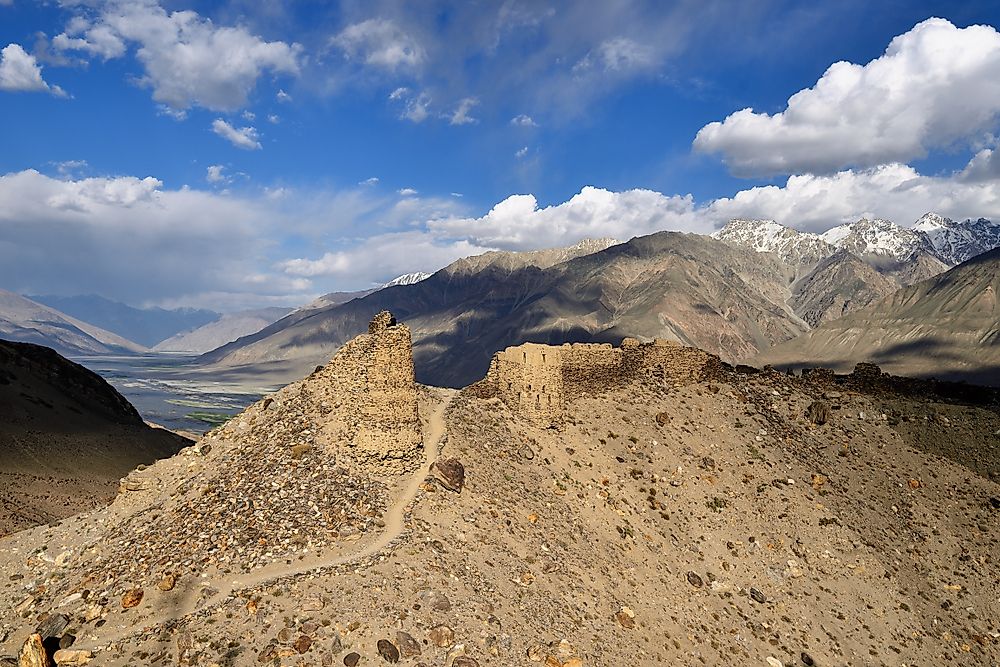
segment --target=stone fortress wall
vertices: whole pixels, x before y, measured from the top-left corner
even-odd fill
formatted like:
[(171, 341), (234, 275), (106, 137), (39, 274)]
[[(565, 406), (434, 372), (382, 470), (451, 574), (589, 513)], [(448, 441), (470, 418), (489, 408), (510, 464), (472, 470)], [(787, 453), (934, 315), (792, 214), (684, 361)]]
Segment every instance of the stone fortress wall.
[(608, 344), (576, 343), (557, 346), (529, 343), (507, 348), (494, 356), (488, 373), (477, 389), (482, 393), (498, 397), (513, 410), (538, 425), (548, 426), (559, 423), (565, 414), (567, 403), (580, 396), (591, 395), (622, 386), (641, 377), (672, 383), (691, 383), (705, 377), (706, 373), (722, 368), (722, 363), (717, 357), (699, 349), (660, 339), (645, 344), (627, 337), (618, 348)]
[(390, 313), (383, 311), (371, 321), (368, 334), (362, 334), (343, 345), (327, 365), (316, 372), (323, 381), (312, 385), (322, 387), (327, 396), (319, 397), (335, 408), (330, 415), (334, 418), (323, 427), (323, 438), (333, 447), (345, 444), (353, 448), (352, 455), (358, 459), (389, 461), (406, 459), (419, 450), (422, 442), (421, 426), (418, 414), (410, 329), (404, 325), (398, 324)]

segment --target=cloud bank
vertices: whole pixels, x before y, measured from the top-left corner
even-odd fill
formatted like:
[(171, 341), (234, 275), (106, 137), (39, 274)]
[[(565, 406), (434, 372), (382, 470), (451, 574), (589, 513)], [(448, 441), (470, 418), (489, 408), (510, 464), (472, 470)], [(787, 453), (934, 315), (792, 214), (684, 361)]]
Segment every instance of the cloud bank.
[(790, 97), (785, 110), (772, 115), (745, 108), (700, 129), (693, 143), (696, 151), (719, 154), (734, 174), (759, 176), (804, 173), (830, 173), (846, 167), (868, 167), (923, 158), (930, 150), (973, 141), (994, 130), (1000, 117), (1000, 34), (992, 26), (972, 26), (960, 29), (947, 20), (933, 18), (894, 38), (882, 56), (864, 65), (841, 62), (833, 63), (815, 85)]

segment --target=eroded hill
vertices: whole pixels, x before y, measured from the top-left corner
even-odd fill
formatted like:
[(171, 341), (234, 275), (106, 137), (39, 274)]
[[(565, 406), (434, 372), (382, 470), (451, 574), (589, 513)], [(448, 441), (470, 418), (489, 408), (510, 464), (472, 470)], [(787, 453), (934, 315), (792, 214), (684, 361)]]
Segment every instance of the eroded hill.
[(406, 329), (384, 316), (313, 375), (268, 397), (175, 458), (148, 467), (108, 509), (8, 537), (0, 545), (2, 653), (16, 654), (34, 630), (71, 646), (60, 657), (99, 664), (434, 665), (747, 665), (990, 664), (1000, 647), (997, 565), (1000, 505), (997, 396), (956, 387), (895, 380), (868, 366), (848, 376), (737, 372), (709, 354), (669, 342), (515, 347), (498, 354), (484, 379), (461, 392), (413, 386)]
[(60, 519), (108, 502), (114, 495), (120, 478), (134, 468), (174, 454), (189, 441), (164, 430), (148, 427), (127, 400), (98, 375), (60, 356), (51, 349), (31, 344), (0, 341), (0, 488), (0, 535), (31, 526)]

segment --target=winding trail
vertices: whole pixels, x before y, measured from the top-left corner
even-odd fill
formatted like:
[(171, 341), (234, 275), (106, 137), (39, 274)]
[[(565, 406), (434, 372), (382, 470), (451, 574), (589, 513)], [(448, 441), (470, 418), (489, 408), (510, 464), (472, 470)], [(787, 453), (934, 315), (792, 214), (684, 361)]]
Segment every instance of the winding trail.
[[(424, 457), (420, 466), (402, 487), (394, 490), (395, 500), (382, 518), (385, 525), (378, 534), (359, 540), (345, 549), (339, 549), (331, 554), (313, 554), (291, 564), (276, 562), (244, 575), (228, 578), (224, 575), (197, 579), (191, 576), (181, 579), (177, 588), (170, 594), (157, 594), (155, 603), (145, 606), (144, 614), (127, 625), (121, 624), (116, 632), (88, 636), (75, 647), (98, 651), (153, 626), (209, 610), (240, 591), (261, 586), (288, 577), (332, 568), (363, 560), (380, 553), (405, 531), (405, 517), (437, 455), (440, 442), (446, 431), (445, 413), (456, 391), (435, 388), (433, 400), (436, 404), (428, 415), (423, 434)], [(206, 587), (212, 587), (211, 595), (202, 594)]]

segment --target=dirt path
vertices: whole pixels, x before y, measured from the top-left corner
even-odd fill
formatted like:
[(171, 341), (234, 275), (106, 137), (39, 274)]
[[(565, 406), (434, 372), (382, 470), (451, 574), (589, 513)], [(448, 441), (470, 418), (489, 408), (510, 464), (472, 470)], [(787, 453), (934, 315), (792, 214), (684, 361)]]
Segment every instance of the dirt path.
[[(394, 491), (395, 500), (383, 517), (384, 527), (377, 535), (361, 540), (331, 554), (318, 554), (306, 557), (290, 565), (283, 562), (276, 562), (247, 574), (228, 579), (223, 577), (195, 579), (191, 576), (183, 579), (172, 593), (158, 595), (155, 604), (145, 608), (144, 613), (116, 632), (82, 638), (79, 647), (99, 650), (150, 627), (211, 608), (240, 591), (257, 587), (286, 577), (335, 567), (362, 560), (378, 553), (387, 547), (404, 532), (407, 512), (438, 453), (439, 444), (446, 430), (444, 414), (454, 395), (454, 390), (435, 390), (434, 400), (436, 404), (427, 416), (424, 432), (424, 457), (421, 465), (405, 483)], [(206, 594), (210, 586), (211, 594)]]

